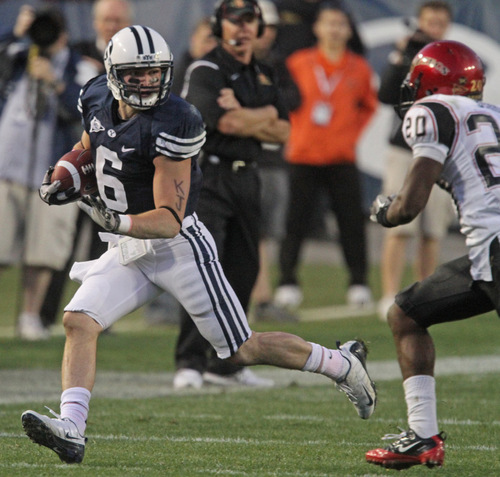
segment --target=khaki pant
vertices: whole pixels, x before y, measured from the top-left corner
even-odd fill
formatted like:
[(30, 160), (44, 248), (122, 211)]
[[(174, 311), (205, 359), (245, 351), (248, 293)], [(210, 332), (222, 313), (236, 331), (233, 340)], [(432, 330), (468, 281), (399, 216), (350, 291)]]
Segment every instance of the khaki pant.
[[(387, 229), (387, 234), (394, 236), (406, 236), (410, 237), (421, 236), (437, 239), (442, 239), (446, 234), (448, 229), (455, 217), (455, 213), (452, 200), (450, 194), (435, 185), (432, 190), (427, 204), (425, 208), (412, 222), (393, 228)], [(408, 150), (394, 146), (390, 146), (388, 154), (383, 182), (383, 194), (388, 196), (392, 194), (396, 194), (402, 187), (404, 180), (413, 160), (412, 152)]]
[(5, 181), (0, 181), (0, 265), (13, 265), (21, 262), (26, 265), (33, 266), (47, 267), (57, 271), (63, 269), (71, 253), (76, 229), (76, 220), (79, 209), (75, 203), (59, 206), (49, 206), (41, 200), (37, 190), (33, 191), (21, 185)]

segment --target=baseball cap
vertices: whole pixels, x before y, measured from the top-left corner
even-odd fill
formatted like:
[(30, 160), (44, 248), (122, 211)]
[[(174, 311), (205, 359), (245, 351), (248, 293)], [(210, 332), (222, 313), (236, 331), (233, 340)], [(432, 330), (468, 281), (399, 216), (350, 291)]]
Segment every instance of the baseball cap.
[(225, 0), (222, 13), (222, 17), (230, 20), (237, 19), (246, 14), (251, 14), (257, 17), (257, 12), (255, 2), (248, 0)]

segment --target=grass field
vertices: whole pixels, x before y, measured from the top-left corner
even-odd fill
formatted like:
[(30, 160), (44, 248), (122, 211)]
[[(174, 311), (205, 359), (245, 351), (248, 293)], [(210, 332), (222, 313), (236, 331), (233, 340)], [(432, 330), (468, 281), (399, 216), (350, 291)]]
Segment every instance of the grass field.
[[(0, 476), (212, 476), (295, 476), (299, 477), (401, 475), (364, 463), (364, 452), (384, 444), (380, 437), (406, 426), (406, 413), (400, 379), (378, 378), (379, 402), (376, 412), (369, 421), (360, 421), (349, 401), (326, 380), (304, 385), (298, 372), (296, 380), (286, 386), (267, 390), (240, 390), (222, 391), (218, 389), (180, 394), (171, 391), (171, 373), (173, 369), (173, 349), (177, 334), (176, 326), (146, 328), (140, 311), (118, 323), (112, 335), (101, 336), (98, 359), (98, 375), (122, 377), (123, 382), (108, 390), (113, 398), (103, 397), (107, 382), (98, 380), (89, 418), (87, 451), (84, 463), (78, 466), (63, 465), (50, 450), (32, 444), (24, 435), (20, 422), (20, 414), (28, 408), (44, 413), (44, 404), (58, 411), (58, 389), (54, 389), (54, 397), (44, 401), (41, 392), (45, 372), (57, 375), (64, 341), (61, 335), (41, 343), (26, 343), (14, 338), (0, 338), (0, 442)], [(438, 411), (441, 428), (448, 433), (445, 467), (433, 471), (421, 466), (403, 472), (407, 476), (437, 475), (441, 476), (492, 477), (500, 475), (499, 449), (500, 435), (499, 369), (484, 369), (476, 373), (467, 373), (465, 364), (457, 373), (437, 377)], [(280, 329), (296, 333), (309, 340), (327, 344), (362, 336), (370, 345), (369, 368), (380, 369), (379, 364), (394, 363), (395, 354), (388, 327), (373, 316), (282, 325), (254, 324), (256, 330)], [(497, 315), (488, 315), (433, 329), (439, 360), (500, 355)], [(303, 267), (306, 296), (305, 308), (342, 303), (345, 277), (341, 269), (318, 265)], [(13, 326), (17, 275), (14, 269), (0, 278), (0, 327)], [(121, 399), (122, 389), (132, 388), (137, 397), (146, 384), (132, 375), (159, 377), (164, 383), (145, 398)], [(21, 395), (10, 401), (1, 397), (8, 396), (16, 374), (22, 374), (31, 371)], [(260, 367), (257, 372), (271, 372), (269, 367)], [(374, 291), (378, 293), (374, 269)], [(332, 278), (343, 285), (335, 287)]]

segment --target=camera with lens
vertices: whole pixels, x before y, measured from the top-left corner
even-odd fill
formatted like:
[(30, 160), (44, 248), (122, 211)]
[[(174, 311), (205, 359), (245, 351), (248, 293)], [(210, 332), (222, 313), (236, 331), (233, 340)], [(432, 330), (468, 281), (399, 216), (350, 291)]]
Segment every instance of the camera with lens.
[(433, 41), (433, 38), (420, 29), (416, 29), (409, 39), (407, 46), (408, 55), (412, 57), (421, 49), (429, 43)]
[(41, 10), (36, 12), (34, 21), (33, 22), (28, 30), (28, 34), (33, 43), (41, 48), (45, 48), (49, 47), (56, 42), (65, 29), (65, 23), (64, 18), (61, 12), (53, 8)]

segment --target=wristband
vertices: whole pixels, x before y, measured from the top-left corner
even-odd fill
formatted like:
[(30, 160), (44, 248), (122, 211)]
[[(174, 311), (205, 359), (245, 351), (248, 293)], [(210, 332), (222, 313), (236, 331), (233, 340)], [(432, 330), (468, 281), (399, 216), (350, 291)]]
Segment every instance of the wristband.
[(122, 234), (126, 234), (129, 233), (132, 228), (132, 221), (131, 216), (122, 214), (118, 214), (119, 222), (119, 224), (116, 231)]
[(377, 214), (377, 222), (383, 226), (387, 228), (397, 227), (397, 224), (393, 224), (387, 220), (387, 214), (390, 203), (385, 206), (381, 208)]

